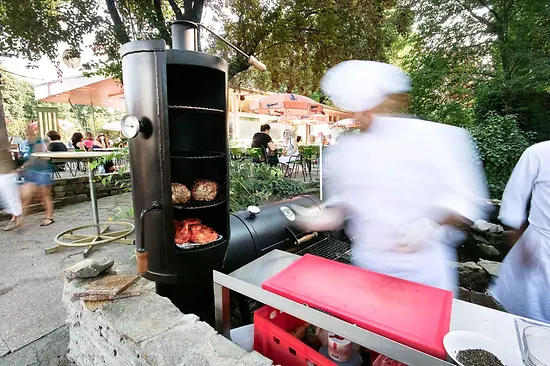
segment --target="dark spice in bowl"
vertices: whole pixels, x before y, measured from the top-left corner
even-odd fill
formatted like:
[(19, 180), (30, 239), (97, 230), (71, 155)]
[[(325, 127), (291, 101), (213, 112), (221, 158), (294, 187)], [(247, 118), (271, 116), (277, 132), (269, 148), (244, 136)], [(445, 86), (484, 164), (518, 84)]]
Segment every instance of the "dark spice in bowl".
[(505, 366), (496, 356), (489, 352), (481, 349), (469, 349), (467, 350), (462, 350), (457, 353), (457, 360), (465, 366)]

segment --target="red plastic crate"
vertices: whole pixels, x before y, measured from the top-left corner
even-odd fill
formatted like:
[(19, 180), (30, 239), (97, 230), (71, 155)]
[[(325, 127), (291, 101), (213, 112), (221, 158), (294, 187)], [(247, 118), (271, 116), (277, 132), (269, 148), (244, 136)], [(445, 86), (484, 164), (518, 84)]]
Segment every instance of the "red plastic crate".
[(443, 337), (449, 332), (453, 296), (451, 292), (431, 287), (332, 261), (319, 257), (307, 254), (261, 284), (264, 289), (302, 304), (322, 310), (350, 323), (441, 359), (445, 359), (446, 353), (443, 343)]
[(288, 332), (305, 323), (305, 322), (290, 315), (268, 306), (265, 306), (254, 312), (254, 350), (262, 354), (273, 361), (274, 365), (289, 366), (337, 366), (336, 364), (308, 346), (304, 343), (290, 334)]

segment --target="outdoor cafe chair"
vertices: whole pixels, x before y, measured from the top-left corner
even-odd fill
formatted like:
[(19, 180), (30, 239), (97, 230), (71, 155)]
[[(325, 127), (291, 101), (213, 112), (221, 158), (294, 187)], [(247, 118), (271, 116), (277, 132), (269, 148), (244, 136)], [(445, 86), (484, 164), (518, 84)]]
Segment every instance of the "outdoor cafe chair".
[(303, 157), (300, 155), (292, 155), (294, 156), (290, 156), (288, 163), (287, 163), (284, 175), (287, 179), (288, 178), (296, 177), (299, 171), (301, 172), (305, 183), (306, 179), (306, 168)]

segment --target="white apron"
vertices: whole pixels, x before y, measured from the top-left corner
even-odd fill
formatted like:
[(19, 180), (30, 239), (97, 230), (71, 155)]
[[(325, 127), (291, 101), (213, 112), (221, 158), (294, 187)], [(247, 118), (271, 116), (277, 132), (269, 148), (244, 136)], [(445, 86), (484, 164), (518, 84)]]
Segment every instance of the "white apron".
[(450, 229), (441, 228), (420, 252), (412, 253), (400, 253), (394, 250), (402, 226), (413, 221), (430, 215), (435, 208), (454, 210), (473, 221), (481, 217), (482, 213), (471, 199), (474, 195), (479, 200), (481, 185), (473, 184), (480, 178), (472, 179), (472, 173), (466, 173), (464, 162), (452, 158), (461, 152), (468, 154), (466, 143), (469, 136), (460, 129), (448, 129), (434, 123), (413, 119), (390, 117), (377, 117), (368, 132), (347, 138), (335, 148), (326, 172), (331, 183), (327, 187), (329, 200), (345, 209), (350, 219), (349, 232), (353, 238), (353, 262), (360, 267), (404, 279), (448, 290), (455, 291), (457, 282), (456, 272), (450, 268), (449, 261), (454, 259), (454, 241), (449, 239)]
[(534, 145), (526, 150), (517, 164), (507, 185), (503, 196), (499, 218), (504, 224), (518, 229), (525, 220), (527, 205), (530, 199), (531, 205), (529, 217), (529, 226), (508, 254), (502, 264), (495, 284), (491, 287), (490, 291), (497, 301), (508, 311), (514, 314), (545, 322), (550, 322), (550, 141)]

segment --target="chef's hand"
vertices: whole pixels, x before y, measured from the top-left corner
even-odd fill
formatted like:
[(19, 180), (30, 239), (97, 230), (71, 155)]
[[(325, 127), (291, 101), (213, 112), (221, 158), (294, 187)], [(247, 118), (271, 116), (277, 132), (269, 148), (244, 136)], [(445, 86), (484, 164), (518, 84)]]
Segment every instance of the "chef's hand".
[(421, 218), (406, 225), (401, 232), (401, 236), (397, 241), (395, 251), (403, 253), (410, 253), (422, 250), (428, 240), (439, 228), (440, 224), (427, 218)]
[(317, 207), (311, 208), (307, 208), (297, 205), (290, 205), (296, 216), (295, 223), (304, 230), (309, 232), (318, 231), (328, 231), (340, 229), (344, 222), (344, 216), (342, 210), (335, 208), (326, 208), (320, 209)]

